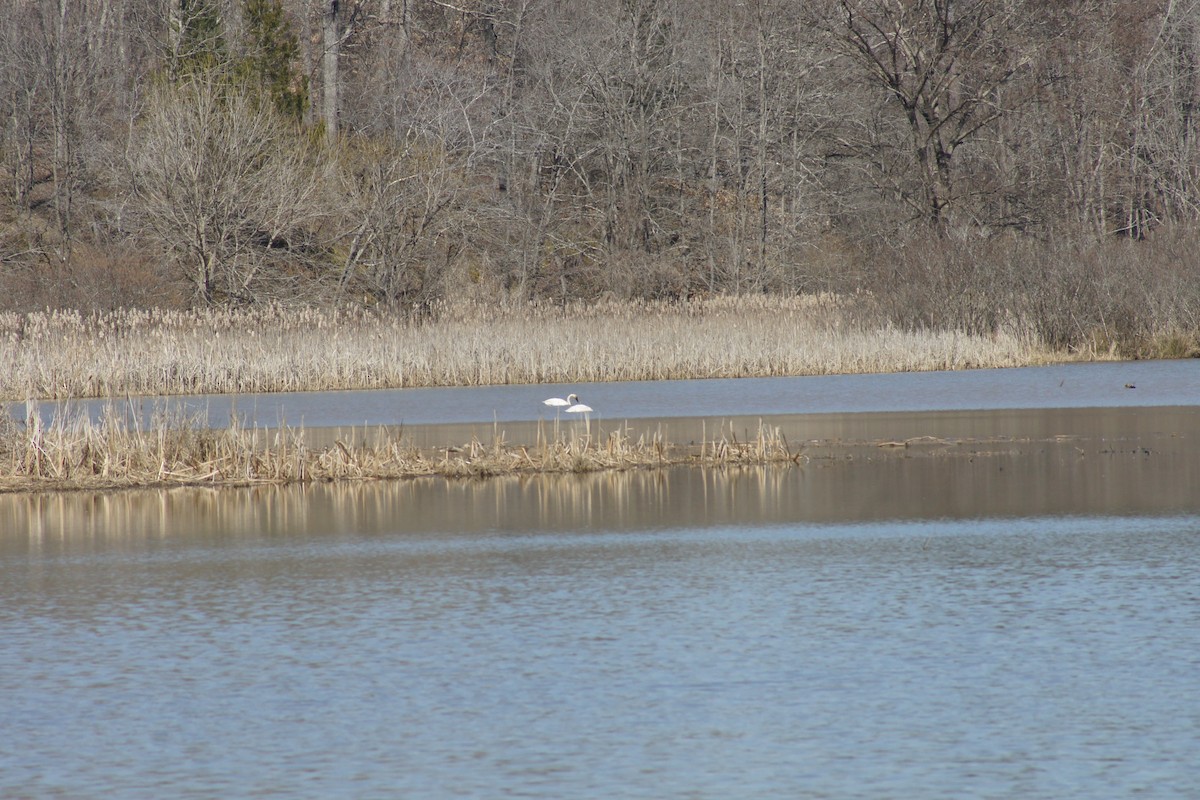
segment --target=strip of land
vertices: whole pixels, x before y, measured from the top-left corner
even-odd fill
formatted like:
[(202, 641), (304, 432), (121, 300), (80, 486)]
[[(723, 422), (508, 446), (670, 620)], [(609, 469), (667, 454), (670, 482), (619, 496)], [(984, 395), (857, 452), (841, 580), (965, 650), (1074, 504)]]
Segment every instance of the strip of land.
[(791, 467), (865, 460), (928, 458), (957, 459), (1054, 459), (1067, 466), (1076, 459), (1123, 457), (1169, 459), (1181, 469), (1193, 469), (1191, 455), (1200, 441), (1200, 417), (1193, 408), (1155, 407), (906, 413), (793, 415), (765, 420), (759, 418), (630, 420), (606, 427), (598, 424), (557, 428), (547, 422), (395, 428), (249, 429), (234, 425), (222, 430), (161, 422), (145, 430), (115, 414), (95, 422), (83, 416), (45, 426), (35, 414), (23, 423), (9, 420), (0, 434), (0, 491), (26, 491), (196, 485), (225, 486), (395, 479), (436, 475), (454, 478), (657, 468), (684, 464), (711, 467), (776, 464)]

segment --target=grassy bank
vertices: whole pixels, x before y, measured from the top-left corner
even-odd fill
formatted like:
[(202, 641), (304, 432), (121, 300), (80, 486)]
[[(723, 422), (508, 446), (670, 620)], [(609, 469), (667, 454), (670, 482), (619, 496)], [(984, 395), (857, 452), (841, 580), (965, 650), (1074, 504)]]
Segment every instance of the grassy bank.
[(467, 303), (443, 305), (418, 316), (369, 311), (274, 307), (194, 312), (120, 311), (90, 315), (70, 311), (0, 315), (0, 399), (92, 397), (149, 394), (229, 393), (522, 383), (553, 383), (907, 371), (1010, 366), (1044, 362), (1051, 357), (1029, 339), (1012, 333), (978, 336), (952, 332), (913, 332), (861, 323), (842, 301), (826, 296), (792, 297), (723, 297), (679, 303), (630, 301), (570, 306), (505, 307)]
[(708, 465), (757, 464), (796, 462), (801, 456), (777, 430), (760, 425), (755, 437), (739, 440), (731, 429), (695, 446), (680, 447), (658, 436), (633, 439), (621, 431), (556, 433), (552, 424), (540, 431), (533, 445), (509, 444), (498, 430), (489, 442), (473, 441), (436, 450), (418, 450), (400, 436), (381, 434), (341, 440), (322, 448), (309, 447), (301, 430), (288, 428), (269, 430), (232, 427), (222, 430), (205, 429), (186, 419), (161, 417), (143, 429), (112, 410), (97, 422), (81, 415), (44, 425), (35, 411), (23, 423), (14, 421), (6, 407), (0, 422), (0, 491), (188, 485), (241, 485), (397, 478), (436, 475), (455, 477), (640, 468), (684, 464)]

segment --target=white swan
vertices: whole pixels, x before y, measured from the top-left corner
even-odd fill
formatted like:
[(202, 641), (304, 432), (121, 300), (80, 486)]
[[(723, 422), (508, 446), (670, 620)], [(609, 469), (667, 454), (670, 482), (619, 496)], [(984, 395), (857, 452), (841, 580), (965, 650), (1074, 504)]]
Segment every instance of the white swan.
[(544, 405), (555, 407), (573, 406), (578, 404), (578, 397), (574, 394), (570, 394), (565, 400), (561, 398), (555, 397), (550, 398), (543, 401)]
[(574, 401), (566, 409), (566, 413), (589, 413), (593, 411), (591, 407), (581, 403), (577, 395), (571, 394), (568, 399)]

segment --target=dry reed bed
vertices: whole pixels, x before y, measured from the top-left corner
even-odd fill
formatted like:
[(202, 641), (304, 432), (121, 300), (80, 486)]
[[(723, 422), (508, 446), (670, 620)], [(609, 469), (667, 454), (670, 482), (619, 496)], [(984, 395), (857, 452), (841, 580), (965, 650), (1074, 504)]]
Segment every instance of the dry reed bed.
[(385, 432), (359, 441), (340, 441), (320, 449), (307, 447), (301, 429), (246, 429), (235, 425), (223, 430), (206, 429), (187, 419), (160, 417), (144, 429), (111, 408), (98, 422), (82, 414), (45, 425), (34, 406), (23, 424), (15, 422), (6, 407), (0, 422), (0, 491), (183, 485), (240, 485), (399, 478), (435, 475), (458, 477), (527, 473), (580, 472), (687, 464), (706, 465), (764, 464), (800, 460), (779, 431), (760, 424), (756, 438), (740, 442), (731, 429), (698, 447), (677, 447), (658, 436), (633, 440), (622, 432), (548, 436), (543, 429), (533, 445), (508, 444), (498, 431), (489, 444), (475, 440), (460, 446), (424, 452)]
[(182, 312), (125, 310), (87, 316), (71, 311), (0, 315), (0, 399), (95, 397), (141, 394), (236, 393), (518, 383), (551, 383), (879, 372), (1013, 366), (1046, 360), (1029, 341), (1013, 334), (982, 337), (952, 332), (908, 332), (856, 323), (834, 297), (716, 297), (682, 303), (629, 301), (585, 305), (505, 307), (472, 303), (444, 304), (418, 316), (359, 310), (273, 307)]

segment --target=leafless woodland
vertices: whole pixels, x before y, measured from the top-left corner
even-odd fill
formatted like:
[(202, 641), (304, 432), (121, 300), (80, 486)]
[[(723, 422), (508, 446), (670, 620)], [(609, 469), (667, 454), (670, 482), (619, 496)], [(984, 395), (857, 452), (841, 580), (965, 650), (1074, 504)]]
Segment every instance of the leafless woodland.
[[(1050, 347), (1143, 349), (1155, 338), (1168, 354), (1191, 353), (1200, 327), (1200, 0), (222, 0), (6, 0), (0, 30), (0, 306), (6, 309), (347, 303), (416, 309), (461, 298), (497, 303), (830, 292), (900, 327), (992, 332), (1026, 329)], [(263, 20), (280, 11), (268, 42), (246, 10), (254, 5)]]

